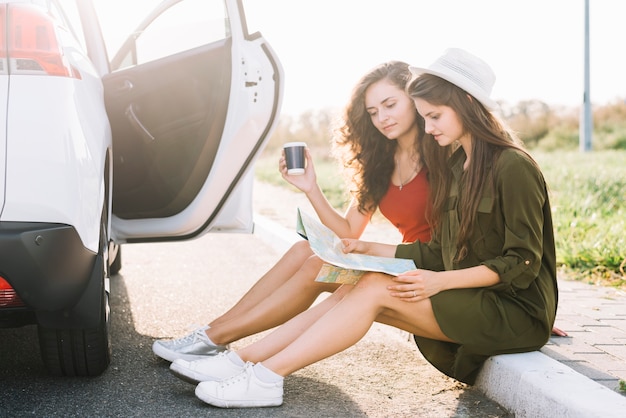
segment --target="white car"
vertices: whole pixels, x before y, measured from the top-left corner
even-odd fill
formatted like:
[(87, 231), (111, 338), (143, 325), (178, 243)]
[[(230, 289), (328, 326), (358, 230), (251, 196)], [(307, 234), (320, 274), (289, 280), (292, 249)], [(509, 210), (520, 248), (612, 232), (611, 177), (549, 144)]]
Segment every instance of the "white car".
[(191, 239), (211, 231), (252, 232), (252, 193), (253, 165), (277, 123), (283, 90), (283, 71), (277, 56), (260, 33), (248, 33), (242, 0), (165, 0), (150, 13), (109, 61), (94, 0), (0, 0), (0, 328), (37, 324), (42, 358), (51, 374), (71, 376), (99, 376), (110, 363), (108, 277), (121, 269), (121, 244), (141, 242)]

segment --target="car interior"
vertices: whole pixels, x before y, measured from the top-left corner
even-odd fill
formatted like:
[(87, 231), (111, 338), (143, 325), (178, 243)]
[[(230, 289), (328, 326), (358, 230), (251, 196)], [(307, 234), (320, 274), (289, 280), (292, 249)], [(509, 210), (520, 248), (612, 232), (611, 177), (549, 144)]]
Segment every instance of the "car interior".
[(229, 38), (111, 73), (104, 78), (106, 106), (112, 129), (114, 162), (113, 212), (121, 218), (127, 219), (168, 217), (180, 212), (194, 199), (211, 169), (224, 127), (230, 90), (231, 60)]

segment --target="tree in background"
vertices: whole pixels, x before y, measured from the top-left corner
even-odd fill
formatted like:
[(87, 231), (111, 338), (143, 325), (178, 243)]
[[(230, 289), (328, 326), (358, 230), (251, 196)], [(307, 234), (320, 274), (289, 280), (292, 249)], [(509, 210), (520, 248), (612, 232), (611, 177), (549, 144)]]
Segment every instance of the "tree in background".
[(595, 131), (601, 142), (604, 149), (626, 149), (626, 100), (619, 100), (612, 103), (599, 107), (595, 110), (593, 115)]
[[(578, 148), (579, 140), (579, 130), (580, 108), (552, 107), (539, 100), (528, 100), (512, 105), (501, 103), (502, 115), (509, 125), (517, 132), (528, 148), (546, 151), (561, 150), (574, 150)], [(293, 141), (305, 141), (318, 158), (330, 158), (330, 148), (329, 143), (334, 123), (340, 115), (339, 109), (324, 108), (317, 110), (308, 110), (295, 117), (284, 113), (280, 118), (278, 126), (267, 147), (269, 152), (274, 152), (281, 147), (283, 143)], [(593, 150), (626, 149), (626, 100), (617, 100), (602, 106), (595, 106), (593, 114)]]
[(285, 142), (300, 141), (306, 142), (308, 146), (318, 158), (331, 158), (330, 153), (330, 143), (332, 132), (335, 122), (340, 115), (338, 110), (327, 108), (314, 111), (310, 110), (306, 111), (295, 117), (287, 114), (281, 115), (278, 126), (268, 144), (266, 150), (273, 153), (280, 149)]

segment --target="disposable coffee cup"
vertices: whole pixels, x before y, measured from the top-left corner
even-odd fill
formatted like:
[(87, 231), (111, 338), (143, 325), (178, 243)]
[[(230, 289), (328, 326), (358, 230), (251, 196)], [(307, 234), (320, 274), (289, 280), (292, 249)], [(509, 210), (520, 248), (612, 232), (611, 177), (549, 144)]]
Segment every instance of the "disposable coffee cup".
[(285, 154), (287, 169), (288, 174), (292, 175), (296, 175), (303, 174), (305, 170), (305, 153), (306, 143), (302, 142), (290, 142), (283, 145)]

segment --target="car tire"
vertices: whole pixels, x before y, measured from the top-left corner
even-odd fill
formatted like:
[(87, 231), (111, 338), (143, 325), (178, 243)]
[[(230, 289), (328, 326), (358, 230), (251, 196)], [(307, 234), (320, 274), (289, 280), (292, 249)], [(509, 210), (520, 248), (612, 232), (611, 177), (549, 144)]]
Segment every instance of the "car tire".
[(83, 377), (101, 375), (108, 367), (111, 359), (110, 328), (110, 312), (109, 293), (104, 281), (108, 276), (106, 267), (108, 263), (107, 256), (108, 252), (107, 248), (108, 236), (106, 227), (107, 223), (107, 213), (106, 208), (102, 215), (101, 228), (101, 240), (99, 252), (94, 267), (98, 272), (100, 291), (99, 289), (100, 310), (98, 314), (98, 326), (90, 328), (76, 328), (60, 329), (48, 328), (38, 324), (38, 332), (41, 357), (49, 373), (55, 376)]
[(109, 308), (108, 293), (104, 292), (102, 300), (102, 313), (107, 319), (96, 328), (86, 329), (52, 329), (39, 326), (38, 331), (41, 354), (42, 359), (49, 373), (54, 376), (86, 377), (100, 375), (107, 369), (110, 363), (111, 353), (109, 337)]
[(110, 266), (110, 273), (111, 275), (115, 275), (119, 273), (122, 267), (122, 248), (120, 244), (117, 249), (117, 252), (115, 257), (113, 261)]

